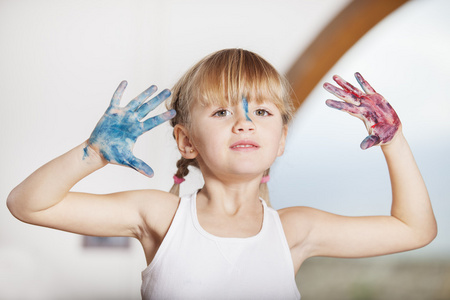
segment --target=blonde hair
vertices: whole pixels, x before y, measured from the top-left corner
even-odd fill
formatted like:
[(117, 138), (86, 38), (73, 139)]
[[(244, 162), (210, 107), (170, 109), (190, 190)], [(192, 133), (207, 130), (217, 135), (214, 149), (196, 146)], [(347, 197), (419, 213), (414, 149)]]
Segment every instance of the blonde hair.
[[(213, 104), (223, 106), (235, 105), (241, 102), (244, 95), (249, 102), (254, 101), (259, 104), (265, 101), (270, 101), (276, 105), (282, 116), (283, 124), (287, 125), (292, 118), (293, 108), (290, 96), (290, 88), (286, 79), (278, 73), (274, 67), (257, 54), (243, 49), (224, 49), (211, 54), (201, 60), (187, 71), (173, 87), (171, 100), (166, 103), (168, 109), (174, 109), (177, 114), (170, 122), (173, 127), (180, 124), (190, 129), (191, 107), (196, 102), (206, 106)], [(177, 171), (175, 175), (180, 178), (184, 178), (189, 173), (188, 166), (199, 167), (195, 159), (186, 159), (182, 157), (177, 163)], [(265, 191), (265, 195), (259, 195), (269, 203), (267, 185), (263, 182), (259, 189)], [(179, 184), (175, 184), (170, 191), (179, 194)], [(268, 175), (269, 169), (263, 174)]]

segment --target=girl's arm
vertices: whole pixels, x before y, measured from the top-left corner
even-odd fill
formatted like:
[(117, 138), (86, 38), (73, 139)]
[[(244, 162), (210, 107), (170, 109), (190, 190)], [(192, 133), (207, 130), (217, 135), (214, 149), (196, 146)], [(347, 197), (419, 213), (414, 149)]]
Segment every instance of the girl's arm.
[(380, 144), (388, 165), (392, 188), (392, 207), (390, 216), (355, 217), (348, 217), (340, 216), (310, 208), (299, 207), (287, 209), (280, 211), (290, 245), (298, 260), (303, 260), (311, 256), (354, 257), (363, 257), (380, 255), (409, 250), (424, 246), (432, 241), (437, 233), (437, 227), (426, 187), (408, 144), (402, 133), (400, 120), (395, 112), (386, 100), (379, 94), (357, 73), (356, 77), (365, 92), (359, 90), (337, 76), (333, 78), (343, 89), (339, 89), (327, 83), (323, 87), (346, 102), (328, 100), (327, 105), (347, 112), (363, 120), (370, 135), (361, 144), (362, 150)]
[(166, 193), (155, 191), (136, 191), (119, 193), (107, 195), (98, 195), (69, 192), (76, 183), (91, 173), (105, 166), (108, 162), (131, 167), (148, 176), (153, 174), (152, 169), (132, 154), (132, 149), (138, 136), (174, 116), (174, 112), (170, 111), (142, 122), (140, 122), (149, 112), (169, 96), (170, 92), (164, 91), (150, 101), (145, 102), (156, 89), (153, 85), (134, 99), (125, 107), (119, 107), (120, 99), (126, 86), (126, 82), (122, 82), (116, 91), (106, 112), (97, 125), (88, 141), (46, 164), (37, 170), (14, 189), (10, 194), (7, 201), (8, 207), (13, 215), (24, 222), (87, 235), (106, 236), (131, 236), (138, 237), (142, 232), (144, 219), (156, 223), (161, 213), (175, 205), (177, 200)]

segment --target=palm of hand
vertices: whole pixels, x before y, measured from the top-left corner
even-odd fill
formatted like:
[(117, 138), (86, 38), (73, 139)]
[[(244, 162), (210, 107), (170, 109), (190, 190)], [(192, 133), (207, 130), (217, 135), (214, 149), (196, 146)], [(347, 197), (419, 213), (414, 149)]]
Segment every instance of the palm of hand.
[(365, 92), (363, 92), (344, 80), (338, 76), (333, 76), (333, 78), (342, 89), (340, 89), (328, 83), (323, 84), (325, 89), (337, 97), (346, 102), (331, 100), (327, 100), (326, 103), (329, 107), (345, 111), (354, 116), (360, 119), (364, 122), (369, 134), (360, 145), (362, 149), (366, 149), (376, 145), (384, 145), (390, 142), (399, 130), (401, 123), (395, 111), (382, 95), (378, 94), (360, 74), (356, 72), (355, 76), (358, 82)]
[[(164, 90), (157, 96), (147, 102), (142, 103), (156, 91), (155, 85), (149, 88), (134, 99), (125, 107), (119, 107), (121, 97), (127, 84), (124, 80), (118, 87), (111, 101), (110, 105), (92, 133), (88, 141), (88, 146), (92, 149), (100, 153), (103, 158), (110, 163), (128, 166), (149, 177), (153, 176), (153, 171), (146, 163), (134, 156), (132, 152), (136, 141), (139, 136), (156, 126), (172, 118), (176, 113), (172, 110), (157, 116), (150, 118), (143, 122), (140, 121), (152, 110), (171, 95), (168, 90)], [(88, 153), (85, 147), (85, 155)]]
[(93, 147), (97, 147), (102, 155), (108, 162), (127, 165), (127, 164), (133, 156), (132, 151), (137, 138), (143, 133), (141, 124), (137, 119), (135, 115), (123, 108), (109, 108), (101, 119), (91, 135), (89, 142)]

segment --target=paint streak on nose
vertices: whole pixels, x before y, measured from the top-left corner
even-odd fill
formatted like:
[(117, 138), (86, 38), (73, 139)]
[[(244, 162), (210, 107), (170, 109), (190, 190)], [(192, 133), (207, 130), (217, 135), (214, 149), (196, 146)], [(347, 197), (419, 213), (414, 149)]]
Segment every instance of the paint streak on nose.
[(246, 120), (252, 122), (252, 121), (249, 116), (248, 113), (248, 102), (246, 98), (244, 96), (242, 100), (243, 107), (245, 112)]

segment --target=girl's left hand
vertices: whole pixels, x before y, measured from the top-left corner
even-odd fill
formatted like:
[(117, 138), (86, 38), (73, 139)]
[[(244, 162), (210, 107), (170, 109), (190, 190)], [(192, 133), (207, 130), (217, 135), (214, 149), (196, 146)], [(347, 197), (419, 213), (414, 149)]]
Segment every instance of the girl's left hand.
[(132, 151), (138, 137), (144, 133), (174, 117), (175, 111), (171, 110), (143, 121), (147, 114), (154, 109), (172, 94), (168, 90), (164, 90), (155, 97), (145, 102), (157, 89), (155, 85), (150, 87), (128, 103), (125, 107), (120, 107), (120, 101), (125, 89), (127, 85), (127, 81), (122, 81), (116, 90), (112, 98), (108, 108), (96, 126), (90, 137), (84, 150), (85, 156), (89, 156), (89, 148), (101, 155), (107, 162), (130, 167), (146, 176), (153, 177), (153, 169), (140, 159), (134, 156)]
[(328, 83), (323, 84), (326, 90), (345, 102), (332, 100), (326, 100), (326, 106), (347, 112), (363, 121), (369, 134), (362, 142), (360, 146), (363, 150), (376, 145), (384, 145), (390, 142), (401, 128), (401, 123), (395, 111), (382, 95), (378, 94), (364, 78), (359, 73), (355, 73), (355, 77), (362, 88), (364, 92), (347, 82), (337, 75), (333, 76), (334, 81), (343, 89), (340, 89)]

